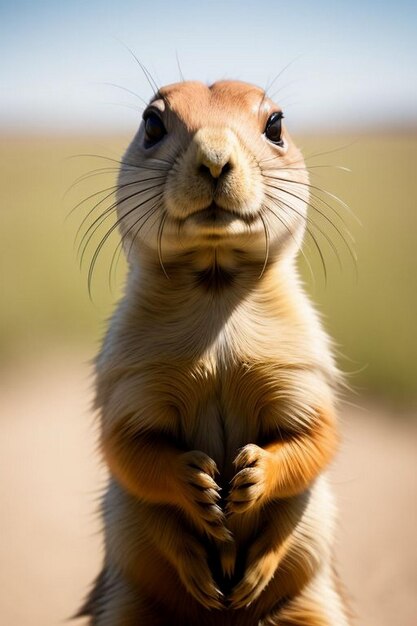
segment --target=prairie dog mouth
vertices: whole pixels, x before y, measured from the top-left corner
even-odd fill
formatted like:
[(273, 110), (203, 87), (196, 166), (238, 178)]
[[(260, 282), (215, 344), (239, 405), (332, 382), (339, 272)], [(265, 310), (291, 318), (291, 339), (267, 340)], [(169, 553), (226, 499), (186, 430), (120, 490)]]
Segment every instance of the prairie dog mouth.
[(203, 209), (196, 211), (190, 215), (188, 219), (192, 218), (193, 221), (201, 225), (218, 227), (226, 226), (234, 221), (239, 220), (243, 221), (248, 224), (252, 223), (256, 219), (255, 215), (246, 215), (230, 209), (226, 209), (221, 207), (214, 202), (212, 202), (209, 206)]

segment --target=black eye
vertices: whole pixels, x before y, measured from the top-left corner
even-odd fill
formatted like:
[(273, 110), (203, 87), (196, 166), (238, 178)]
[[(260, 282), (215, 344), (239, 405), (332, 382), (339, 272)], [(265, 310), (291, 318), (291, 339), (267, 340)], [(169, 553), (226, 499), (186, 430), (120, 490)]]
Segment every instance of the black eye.
[(277, 145), (281, 147), (285, 144), (284, 143), (282, 137), (282, 118), (284, 117), (282, 112), (274, 112), (269, 118), (266, 125), (264, 133), (268, 140)]
[(167, 132), (163, 123), (159, 116), (151, 111), (144, 114), (145, 134), (145, 148), (149, 148), (157, 143), (165, 136)]

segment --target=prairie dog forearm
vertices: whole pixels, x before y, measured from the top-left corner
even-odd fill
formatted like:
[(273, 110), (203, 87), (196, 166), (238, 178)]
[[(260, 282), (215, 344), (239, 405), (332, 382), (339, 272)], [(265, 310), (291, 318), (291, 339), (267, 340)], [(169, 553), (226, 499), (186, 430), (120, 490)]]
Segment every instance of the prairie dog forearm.
[(289, 431), (278, 427), (273, 438), (271, 433), (266, 444), (248, 444), (239, 451), (234, 461), (236, 472), (231, 484), (231, 489), (228, 499), (228, 511), (239, 514), (253, 508), (258, 509), (271, 500), (288, 498), (304, 492), (330, 461), (337, 447), (338, 437), (335, 418), (332, 409), (312, 411), (308, 423), (299, 424), (296, 430)]
[(266, 445), (264, 449), (271, 455), (270, 478), (267, 484), (266, 498), (286, 498), (304, 491), (325, 467), (332, 458), (337, 448), (338, 440), (338, 434), (334, 417), (330, 412), (322, 411), (315, 422), (310, 432), (290, 437), (285, 441), (276, 441)]
[(179, 506), (199, 531), (221, 541), (229, 541), (231, 535), (225, 525), (225, 514), (217, 503), (220, 499), (219, 487), (215, 481), (217, 470), (215, 462), (204, 452), (197, 450), (184, 451), (175, 446), (166, 435), (154, 430), (146, 433), (137, 433), (122, 422), (102, 439), (102, 447), (109, 469), (121, 485), (131, 494), (150, 503), (169, 504)]
[(179, 504), (178, 482), (176, 483), (179, 461), (182, 452), (156, 431), (146, 434), (133, 434), (124, 430), (123, 424), (102, 439), (102, 448), (105, 459), (111, 472), (127, 491), (136, 497), (155, 503)]

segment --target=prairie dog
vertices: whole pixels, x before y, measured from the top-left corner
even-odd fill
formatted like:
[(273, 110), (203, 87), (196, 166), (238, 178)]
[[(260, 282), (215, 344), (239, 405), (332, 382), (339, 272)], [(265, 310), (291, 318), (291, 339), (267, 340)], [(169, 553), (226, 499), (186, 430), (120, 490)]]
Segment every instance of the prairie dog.
[(106, 560), (83, 612), (94, 626), (347, 626), (349, 622), (339, 591), (332, 558), (334, 506), (324, 472), (338, 445), (334, 392), (340, 379), (326, 335), (299, 282), (295, 262), (306, 226), (309, 184), (307, 167), (284, 125), (282, 111), (260, 88), (237, 81), (222, 81), (209, 86), (196, 82), (183, 82), (159, 89), (145, 110), (142, 124), (122, 160), (117, 191), (118, 222), (129, 267), (125, 293), (113, 318), (97, 363), (97, 405), (101, 421), (101, 448), (111, 476), (103, 505)]

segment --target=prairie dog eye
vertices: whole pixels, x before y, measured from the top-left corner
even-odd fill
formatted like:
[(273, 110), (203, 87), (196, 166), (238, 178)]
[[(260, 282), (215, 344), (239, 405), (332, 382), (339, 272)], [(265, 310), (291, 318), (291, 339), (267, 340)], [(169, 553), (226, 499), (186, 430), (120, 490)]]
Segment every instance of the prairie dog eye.
[(161, 119), (154, 111), (145, 112), (143, 117), (145, 126), (145, 148), (149, 148), (159, 142), (167, 133), (166, 129)]
[(264, 133), (267, 139), (276, 145), (281, 147), (285, 144), (282, 139), (282, 118), (284, 117), (282, 112), (273, 112), (267, 122)]

